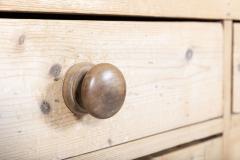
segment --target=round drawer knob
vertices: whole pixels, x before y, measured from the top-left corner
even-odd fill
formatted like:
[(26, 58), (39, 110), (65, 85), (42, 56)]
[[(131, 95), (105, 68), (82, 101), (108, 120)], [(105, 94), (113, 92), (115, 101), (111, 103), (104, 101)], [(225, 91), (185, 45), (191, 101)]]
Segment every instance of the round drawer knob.
[(122, 73), (118, 68), (111, 64), (105, 63), (94, 65), (90, 63), (79, 63), (81, 64), (76, 64), (71, 67), (66, 73), (63, 85), (63, 97), (65, 102), (67, 106), (74, 114), (78, 115), (82, 115), (82, 113), (88, 113), (97, 118), (104, 119), (111, 117), (119, 111), (122, 106), (125, 99), (126, 93), (126, 83)]

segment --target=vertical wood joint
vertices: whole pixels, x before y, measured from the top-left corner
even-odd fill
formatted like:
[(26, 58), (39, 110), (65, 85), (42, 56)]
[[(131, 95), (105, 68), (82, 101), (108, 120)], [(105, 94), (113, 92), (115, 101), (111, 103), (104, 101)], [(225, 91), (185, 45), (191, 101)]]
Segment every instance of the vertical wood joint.
[(232, 20), (224, 20), (223, 24), (224, 40), (224, 45), (223, 43), (224, 51), (224, 64), (223, 68), (224, 74), (223, 80), (224, 80), (223, 92), (224, 90), (223, 96), (224, 94), (223, 101), (224, 106), (223, 114), (224, 122), (223, 141), (224, 139), (223, 148), (223, 159), (228, 159), (229, 155), (229, 141), (231, 125), (232, 102), (232, 94), (233, 70), (233, 24)]

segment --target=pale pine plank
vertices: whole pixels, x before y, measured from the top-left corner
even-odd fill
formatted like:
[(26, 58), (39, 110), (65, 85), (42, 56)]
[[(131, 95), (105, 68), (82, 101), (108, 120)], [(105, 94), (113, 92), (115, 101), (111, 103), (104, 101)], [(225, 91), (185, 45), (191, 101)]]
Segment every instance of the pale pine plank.
[[(127, 22), (95, 21), (68, 21), (34, 20), (18, 20), (2, 19), (0, 29), (0, 45), (0, 68), (1, 72), (0, 81), (0, 98), (1, 102), (0, 107), (1, 118), (0, 125), (0, 158), (23, 159), (60, 159), (85, 153), (134, 140), (147, 136), (222, 116), (223, 78), (223, 46), (222, 27), (220, 23), (178, 22)], [(64, 104), (61, 93), (62, 81), (66, 71), (72, 64), (80, 62), (90, 62), (97, 63), (104, 62), (113, 63), (122, 70), (127, 82), (127, 98), (121, 111), (111, 119), (105, 120), (98, 120), (88, 115), (77, 120)], [(50, 68), (56, 63), (61, 65), (62, 69), (57, 81), (49, 72)], [(47, 101), (51, 108), (49, 114), (45, 109), (42, 113), (40, 107), (43, 101)]]
[(224, 24), (224, 69), (223, 67), (224, 73), (224, 98), (223, 96), (224, 103), (223, 109), (224, 107), (224, 124), (223, 143), (224, 144), (223, 147), (224, 147), (223, 152), (223, 159), (229, 159), (229, 145), (231, 145), (230, 140), (229, 142), (230, 130), (231, 121), (232, 105), (232, 80), (233, 74), (232, 76), (233, 55), (232, 50), (233, 26), (233, 22), (230, 20), (225, 20), (223, 24)]
[(240, 24), (238, 23), (234, 23), (234, 30), (233, 53), (234, 68), (233, 75), (233, 82), (234, 80), (233, 87), (233, 112), (236, 113), (240, 113), (240, 80)]
[(230, 143), (229, 148), (229, 160), (239, 160), (240, 158), (240, 133), (239, 135), (240, 131), (240, 115), (233, 115), (232, 118), (230, 134), (229, 145)]
[(93, 14), (116, 15), (126, 15), (145, 16), (168, 17), (176, 17), (197, 18), (218, 19), (222, 19), (229, 18), (230, 14), (229, 9), (231, 0), (181, 0), (181, 3), (177, 0), (165, 1), (167, 0), (88, 0), (90, 1), (84, 0), (65, 1), (61, 0), (0, 0), (0, 10), (5, 11), (16, 11), (39, 12), (74, 13), (87, 14)]
[[(161, 155), (157, 155), (157, 154), (147, 157), (145, 160), (223, 160), (222, 154), (223, 150), (222, 143), (222, 139), (220, 136), (219, 138), (215, 138), (201, 143), (186, 147), (187, 148), (180, 148), (174, 151)], [(145, 159), (143, 158), (140, 160), (144, 160)]]
[[(196, 125), (194, 125), (175, 130), (169, 132), (156, 135), (145, 138), (135, 141), (130, 142), (117, 146), (115, 146), (98, 151), (70, 158), (70, 160), (91, 160), (95, 159), (100, 160), (123, 160), (139, 158), (140, 157), (164, 150), (174, 147), (178, 145), (193, 141), (197, 141), (198, 140), (209, 136), (210, 135), (215, 135), (223, 132), (223, 119), (216, 119)], [(207, 153), (209, 158), (218, 157), (222, 158), (222, 154), (218, 152), (218, 151), (223, 149), (220, 140), (215, 140), (217, 141), (204, 143), (199, 145), (201, 147), (194, 147), (193, 153), (197, 153), (201, 152), (202, 155), (202, 149), (211, 145), (217, 145), (216, 148), (212, 148), (212, 151), (209, 147)], [(189, 156), (190, 155), (185, 155), (185, 158)], [(213, 160), (215, 159), (206, 159), (209, 160)], [(178, 159), (182, 156), (184, 158), (182, 154)], [(216, 155), (216, 153), (219, 154), (220, 155)], [(218, 146), (221, 145), (221, 148)], [(221, 159), (216, 159), (217, 160)]]
[(229, 13), (229, 17), (231, 17), (231, 19), (240, 20), (240, 1), (238, 0), (230, 0), (230, 2), (228, 6), (230, 6), (229, 11), (230, 15)]

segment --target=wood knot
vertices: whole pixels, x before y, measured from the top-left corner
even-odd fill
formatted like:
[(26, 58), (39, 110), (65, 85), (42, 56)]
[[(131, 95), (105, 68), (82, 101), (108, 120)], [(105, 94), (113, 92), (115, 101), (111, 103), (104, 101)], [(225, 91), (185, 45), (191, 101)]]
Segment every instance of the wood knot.
[(43, 100), (40, 106), (40, 108), (43, 114), (48, 114), (49, 113), (51, 109), (50, 105), (47, 101)]
[(187, 61), (190, 61), (192, 59), (193, 55), (193, 50), (192, 49), (188, 49), (185, 54), (185, 57)]
[(60, 75), (62, 68), (63, 67), (59, 64), (55, 64), (50, 68), (49, 73), (52, 77), (53, 76), (55, 81), (56, 81), (60, 78), (57, 77)]
[(25, 37), (26, 39), (25, 35), (21, 35), (18, 40), (18, 44), (21, 45), (23, 45), (25, 41)]

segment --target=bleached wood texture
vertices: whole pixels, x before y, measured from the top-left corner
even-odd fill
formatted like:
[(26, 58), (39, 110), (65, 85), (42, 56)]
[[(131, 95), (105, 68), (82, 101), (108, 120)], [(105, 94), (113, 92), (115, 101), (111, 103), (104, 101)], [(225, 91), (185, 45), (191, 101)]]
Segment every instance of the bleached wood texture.
[(240, 23), (234, 23), (234, 33), (233, 50), (234, 69), (233, 76), (233, 108), (233, 112), (236, 113), (240, 113)]
[(229, 160), (229, 145), (231, 145), (230, 141), (229, 140), (231, 120), (232, 108), (232, 77), (233, 77), (232, 73), (233, 67), (232, 68), (233, 62), (232, 44), (233, 40), (233, 22), (230, 20), (225, 20), (223, 24), (224, 28), (224, 68), (223, 66), (224, 74), (224, 80), (223, 78), (224, 86), (224, 93), (223, 98), (224, 102), (223, 109), (224, 107), (224, 112), (223, 116), (224, 120), (224, 124), (223, 143), (223, 148), (224, 146), (223, 153), (223, 159)]
[[(0, 34), (0, 68), (1, 72), (0, 81), (0, 98), (1, 102), (0, 107), (1, 120), (0, 125), (0, 158), (21, 159), (60, 159), (81, 154), (119, 144), (188, 125), (222, 116), (223, 78), (223, 46), (222, 27), (221, 23), (185, 22), (122, 22), (100, 21), (74, 21), (28, 20), (0, 19)], [(87, 115), (77, 119), (67, 108), (63, 102), (61, 90), (64, 74), (71, 65), (81, 62), (89, 62), (96, 63), (105, 62), (112, 63), (122, 70), (127, 82), (127, 94), (125, 103), (121, 111), (115, 117), (105, 120), (99, 120)], [(62, 69), (58, 77), (59, 69)]]
[(239, 139), (240, 135), (240, 115), (238, 114), (234, 115), (232, 117), (231, 129), (230, 133), (229, 152), (229, 160), (239, 160), (240, 158), (240, 137)]
[(211, 140), (197, 144), (184, 148), (161, 155), (157, 155), (157, 154), (147, 157), (147, 160), (221, 160), (224, 158), (221, 156), (223, 151), (222, 144), (222, 138), (216, 138)]
[[(210, 135), (215, 135), (223, 132), (223, 119), (216, 119), (205, 122), (201, 123), (197, 125), (193, 125), (175, 130), (152, 136), (138, 140), (119, 145), (104, 149), (98, 151), (85, 154), (70, 158), (72, 160), (91, 160), (95, 159), (100, 160), (122, 160), (133, 159), (137, 158), (157, 152), (171, 148), (181, 144), (198, 140), (209, 136)], [(220, 157), (223, 154), (219, 154)]]
[(230, 8), (229, 9), (229, 13), (230, 11), (229, 18), (230, 16), (232, 20), (233, 19), (240, 20), (240, 1), (238, 0), (231, 0), (229, 4)]
[(181, 2), (177, 0), (173, 0), (169, 1), (165, 0), (88, 0), (90, 1), (84, 0), (64, 1), (62, 0), (0, 0), (0, 10), (5, 11), (15, 11), (38, 12), (54, 12), (71, 13), (94, 14), (122, 15), (152, 16), (167, 17), (178, 17), (199, 18), (216, 19), (229, 18), (230, 14), (229, 9), (231, 0), (181, 0)]

